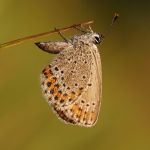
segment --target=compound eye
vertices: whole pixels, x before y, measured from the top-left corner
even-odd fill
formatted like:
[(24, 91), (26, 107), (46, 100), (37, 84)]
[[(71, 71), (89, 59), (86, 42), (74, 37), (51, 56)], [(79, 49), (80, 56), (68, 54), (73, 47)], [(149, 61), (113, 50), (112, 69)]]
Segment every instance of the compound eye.
[(95, 36), (95, 44), (99, 44), (100, 42), (100, 37), (99, 36)]

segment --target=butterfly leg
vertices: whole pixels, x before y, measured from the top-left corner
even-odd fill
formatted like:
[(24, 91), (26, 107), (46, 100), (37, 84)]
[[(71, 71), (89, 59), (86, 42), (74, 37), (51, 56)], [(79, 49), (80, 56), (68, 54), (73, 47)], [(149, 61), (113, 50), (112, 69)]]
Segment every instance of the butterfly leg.
[(83, 33), (87, 33), (87, 31), (82, 28), (75, 26), (74, 27), (74, 28), (82, 32)]
[(72, 44), (71, 40), (67, 39), (62, 33), (63, 32), (59, 31), (56, 27), (55, 29), (61, 37), (66, 43), (71, 43)]
[(74, 28), (80, 31), (85, 34), (85, 33), (90, 32), (92, 33), (93, 31), (91, 27), (92, 26), (88, 26), (88, 29), (86, 29), (82, 27), (80, 27), (74, 26)]

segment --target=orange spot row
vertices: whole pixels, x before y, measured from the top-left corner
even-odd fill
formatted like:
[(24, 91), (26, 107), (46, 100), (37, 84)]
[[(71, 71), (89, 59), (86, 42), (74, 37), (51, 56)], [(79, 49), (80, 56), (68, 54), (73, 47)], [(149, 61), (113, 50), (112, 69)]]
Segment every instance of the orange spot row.
[(72, 110), (74, 113), (74, 114), (80, 118), (83, 112), (83, 110), (78, 106), (80, 105), (74, 104), (73, 103)]
[(48, 67), (47, 67), (42, 71), (44, 75), (49, 77), (53, 75), (52, 70)]

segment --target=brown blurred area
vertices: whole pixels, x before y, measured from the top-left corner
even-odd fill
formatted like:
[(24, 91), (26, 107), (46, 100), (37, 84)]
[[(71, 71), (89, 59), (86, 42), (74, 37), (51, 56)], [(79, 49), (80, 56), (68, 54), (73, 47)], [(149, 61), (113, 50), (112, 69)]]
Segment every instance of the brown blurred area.
[[(14, 47), (0, 50), (0, 141), (0, 150), (39, 150), (44, 149), (65, 150), (76, 149), (80, 150), (84, 149), (105, 150), (146, 150), (150, 149), (150, 71), (150, 8), (149, 10), (150, 2), (145, 0), (141, 1), (105, 0), (80, 0), (72, 1), (66, 0), (62, 1), (40, 0), (24, 0), (20, 1), (16, 0), (0, 0), (0, 16), (1, 20), (0, 31), (0, 43), (2, 43), (22, 37), (51, 30), (55, 27), (61, 27), (88, 20), (94, 20), (92, 27), (95, 32), (104, 33), (109, 27), (114, 12), (118, 12), (121, 16), (110, 33), (99, 47), (102, 59), (103, 75), (103, 97), (101, 111), (97, 124), (92, 128), (85, 128), (74, 126), (66, 125), (60, 122), (52, 112), (51, 109), (45, 101), (41, 93), (39, 81), (39, 76), (42, 69), (54, 56), (41, 51), (34, 45), (34, 41), (27, 42)], [(62, 40), (57, 34), (56, 34), (45, 38), (41, 38), (35, 41)], [(69, 37), (77, 33), (73, 31), (64, 34)]]

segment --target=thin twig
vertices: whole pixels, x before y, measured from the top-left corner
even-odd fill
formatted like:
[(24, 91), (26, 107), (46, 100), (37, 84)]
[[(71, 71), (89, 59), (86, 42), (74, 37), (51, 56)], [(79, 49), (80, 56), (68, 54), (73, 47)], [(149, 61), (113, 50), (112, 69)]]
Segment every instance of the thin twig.
[(42, 33), (40, 33), (38, 34), (25, 37), (11, 41), (1, 44), (0, 45), (0, 49), (3, 48), (7, 48), (13, 46), (18, 45), (26, 41), (33, 40), (34, 40), (41, 37), (47, 36), (54, 33), (58, 33), (60, 31), (67, 31), (73, 28), (77, 27), (81, 27), (88, 26), (94, 22), (92, 21), (86, 21), (88, 22), (84, 22), (77, 24), (73, 24), (73, 25), (62, 28), (57, 29), (50, 31)]

